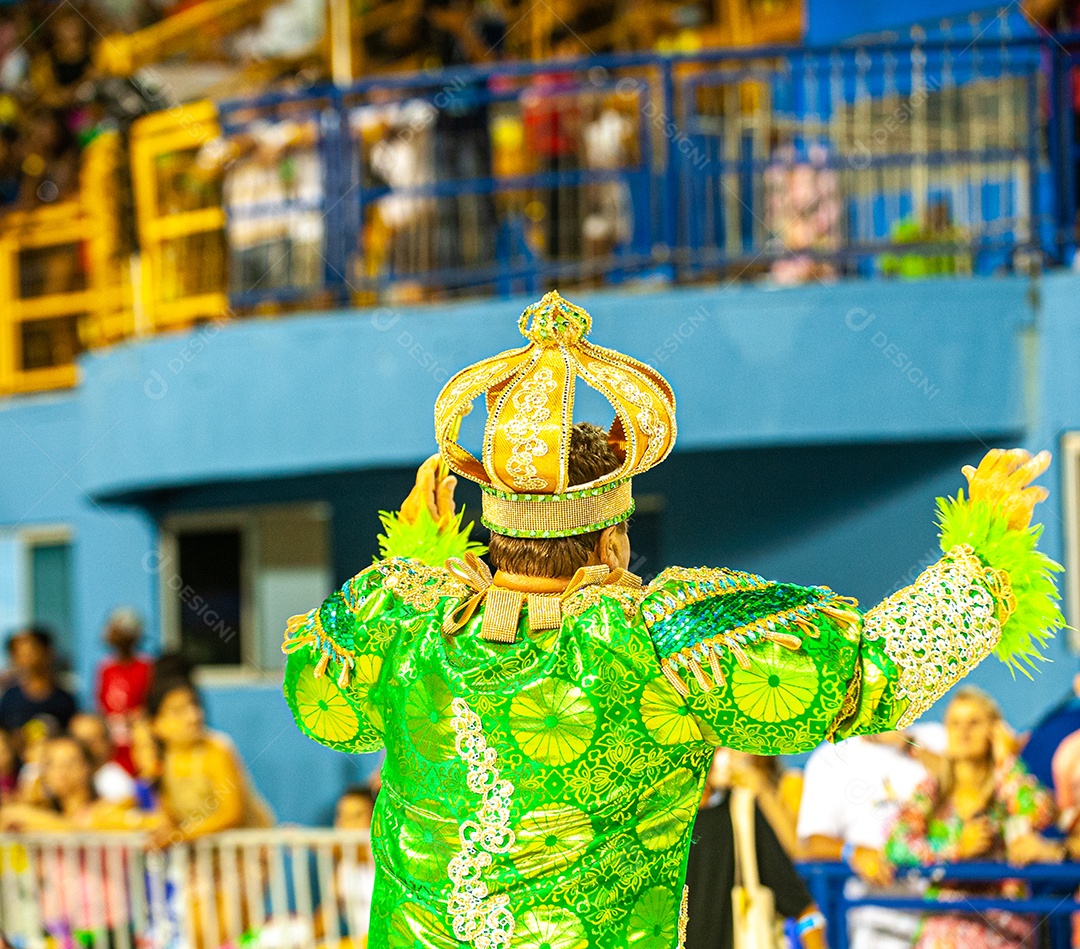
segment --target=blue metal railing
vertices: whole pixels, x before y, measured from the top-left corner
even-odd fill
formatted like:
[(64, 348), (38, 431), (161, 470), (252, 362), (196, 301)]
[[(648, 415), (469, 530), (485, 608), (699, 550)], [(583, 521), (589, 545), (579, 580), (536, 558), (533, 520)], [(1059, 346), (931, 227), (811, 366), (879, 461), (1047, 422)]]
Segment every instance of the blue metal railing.
[(509, 63), (367, 79), (346, 89), (323, 89), (220, 104), (225, 135), (283, 141), (282, 129), (307, 128), (300, 145), (278, 151), (279, 179), (256, 201), (248, 183), (249, 159), (240, 159), (229, 169), (226, 187), (233, 304), (240, 308), (319, 295), (335, 301), (439, 297), (446, 294), (533, 292), (552, 282), (615, 283), (633, 279), (676, 281), (770, 277), (783, 281), (847, 275), (967, 273), (1069, 261), (1075, 249), (1076, 171), (1080, 158), (1072, 110), (1080, 37), (965, 37), (816, 48), (778, 47), (711, 51), (689, 56), (613, 55), (544, 63)]
[(982, 913), (1002, 911), (1031, 915), (1045, 931), (1050, 949), (1067, 949), (1071, 944), (1071, 916), (1080, 911), (1076, 893), (1080, 883), (1080, 864), (1036, 865), (1020, 868), (1006, 864), (977, 862), (952, 864), (923, 868), (899, 868), (899, 877), (934, 885), (942, 881), (976, 883), (1016, 879), (1026, 885), (1028, 892), (1024, 898), (972, 895), (956, 902), (937, 901), (917, 895), (897, 895), (871, 892), (864, 896), (854, 897), (845, 894), (845, 886), (853, 875), (847, 864), (807, 862), (798, 864), (799, 872), (806, 882), (813, 898), (828, 920), (829, 945), (835, 949), (847, 949), (849, 940), (847, 920), (849, 910), (871, 906), (926, 913)]

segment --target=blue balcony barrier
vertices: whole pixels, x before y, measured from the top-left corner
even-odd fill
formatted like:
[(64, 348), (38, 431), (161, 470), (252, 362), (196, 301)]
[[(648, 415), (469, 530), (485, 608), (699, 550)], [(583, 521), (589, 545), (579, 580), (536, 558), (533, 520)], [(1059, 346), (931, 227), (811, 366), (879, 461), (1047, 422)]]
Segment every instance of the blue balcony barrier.
[(845, 894), (845, 886), (852, 877), (851, 869), (845, 863), (807, 862), (798, 864), (798, 869), (817, 904), (827, 919), (829, 945), (834, 949), (848, 949), (848, 911), (863, 907), (872, 906), (925, 913), (984, 913), (999, 910), (1035, 916), (1046, 941), (1039, 943), (1054, 949), (1068, 949), (1071, 945), (1071, 915), (1080, 912), (1080, 902), (1075, 897), (1080, 884), (1080, 863), (1065, 863), (1058, 865), (1035, 865), (1019, 868), (1006, 864), (973, 862), (952, 864), (923, 868), (898, 868), (898, 878), (930, 884), (945, 880), (977, 882), (1016, 880), (1025, 883), (1029, 894), (1024, 898), (971, 896), (957, 902), (936, 901), (914, 894), (902, 896), (873, 893), (855, 898)]
[(1076, 171), (1080, 156), (1072, 107), (1080, 38), (960, 38), (920, 42), (714, 51), (691, 56), (619, 55), (540, 63), (514, 63), (367, 79), (353, 86), (221, 103), (224, 136), (242, 144), (225, 178), (232, 302), (238, 308), (319, 297), (335, 302), (419, 302), (458, 293), (533, 293), (553, 282), (591, 286), (637, 280), (688, 281), (768, 278), (783, 283), (854, 275), (903, 277), (993, 272), (1069, 261), (1075, 247)]

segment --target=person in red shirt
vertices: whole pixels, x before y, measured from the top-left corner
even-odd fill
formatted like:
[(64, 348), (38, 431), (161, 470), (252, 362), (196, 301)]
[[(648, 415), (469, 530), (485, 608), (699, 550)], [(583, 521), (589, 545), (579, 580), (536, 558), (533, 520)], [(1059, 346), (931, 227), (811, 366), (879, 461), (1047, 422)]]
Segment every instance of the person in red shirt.
[(99, 666), (96, 693), (99, 710), (105, 716), (116, 751), (115, 760), (134, 773), (130, 750), (132, 723), (145, 704), (152, 677), (153, 665), (149, 658), (136, 652), (143, 633), (142, 623), (138, 615), (131, 609), (123, 608), (113, 612), (107, 622), (103, 638), (114, 654)]

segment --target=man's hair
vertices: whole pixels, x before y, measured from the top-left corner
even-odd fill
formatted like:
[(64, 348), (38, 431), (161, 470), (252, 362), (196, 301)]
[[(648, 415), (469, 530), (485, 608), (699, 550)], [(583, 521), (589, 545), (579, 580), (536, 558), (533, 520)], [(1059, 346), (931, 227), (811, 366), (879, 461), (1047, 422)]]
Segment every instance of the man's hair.
[[(511, 573), (541, 577), (571, 577), (580, 567), (585, 566), (599, 539), (600, 530), (570, 537), (543, 539), (521, 538), (492, 533), (489, 544), (489, 559), (495, 568)], [(617, 469), (621, 463), (608, 442), (607, 432), (591, 423), (578, 423), (573, 426), (568, 462), (569, 484), (573, 487), (591, 482)], [(625, 531), (625, 521), (618, 526)]]
[(17, 640), (23, 637), (28, 637), (34, 640), (45, 652), (51, 652), (53, 648), (53, 638), (51, 632), (45, 627), (37, 625), (33, 625), (21, 628), (10, 634), (6, 641), (5, 647), (9, 656), (13, 654), (15, 644)]

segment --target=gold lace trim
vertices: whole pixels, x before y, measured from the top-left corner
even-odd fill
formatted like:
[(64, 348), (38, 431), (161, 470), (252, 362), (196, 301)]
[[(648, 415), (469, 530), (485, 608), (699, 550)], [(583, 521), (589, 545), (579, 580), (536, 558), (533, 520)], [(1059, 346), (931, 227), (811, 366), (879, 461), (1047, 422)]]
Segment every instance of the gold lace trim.
[(515, 835), (509, 825), (511, 799), (516, 789), (511, 782), (501, 777), (495, 750), (489, 747), (480, 718), (462, 698), (454, 698), (452, 704), (456, 751), (467, 767), (467, 783), (469, 790), (480, 797), (481, 803), (475, 819), (464, 821), (459, 827), (460, 851), (450, 861), (448, 869), (451, 887), (448, 909), (455, 938), (472, 944), (475, 949), (495, 949), (509, 945), (514, 933), (515, 920), (509, 907), (509, 895), (503, 894), (491, 895), (483, 877), (484, 871), (493, 864), (494, 856), (507, 853), (515, 844)]
[(827, 729), (825, 739), (830, 742), (834, 740), (836, 733), (842, 725), (846, 723), (857, 710), (861, 694), (862, 682), (861, 667), (857, 664), (840, 709)]
[(400, 599), (408, 606), (420, 612), (433, 610), (444, 597), (464, 598), (468, 593), (466, 585), (442, 567), (432, 567), (414, 561), (395, 558), (375, 564), (375, 568), (383, 577), (382, 586)]
[(678, 926), (678, 945), (679, 949), (685, 949), (688, 927), (689, 912), (688, 908), (689, 886), (684, 884), (682, 896)]
[(925, 570), (914, 584), (895, 593), (863, 616), (864, 637), (869, 641), (884, 640), (884, 652), (898, 668), (897, 695), (910, 703), (896, 727), (907, 727), (994, 649), (1001, 637), (1001, 617), (1010, 615), (1010, 603), (1016, 603), (1006, 574), (986, 567), (967, 544), (954, 546), (942, 559)]
[(506, 423), (503, 430), (510, 443), (510, 454), (505, 467), (512, 479), (514, 487), (520, 491), (539, 491), (549, 487), (548, 481), (539, 476), (534, 459), (548, 453), (548, 445), (541, 433), (541, 429), (551, 416), (551, 410), (548, 405), (549, 395), (558, 385), (550, 369), (544, 368), (525, 380), (511, 399), (516, 412)]

